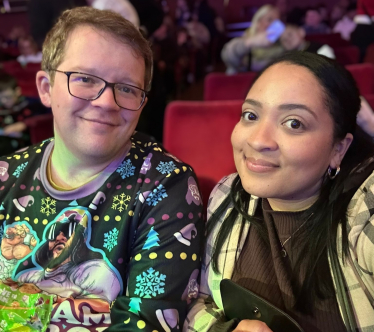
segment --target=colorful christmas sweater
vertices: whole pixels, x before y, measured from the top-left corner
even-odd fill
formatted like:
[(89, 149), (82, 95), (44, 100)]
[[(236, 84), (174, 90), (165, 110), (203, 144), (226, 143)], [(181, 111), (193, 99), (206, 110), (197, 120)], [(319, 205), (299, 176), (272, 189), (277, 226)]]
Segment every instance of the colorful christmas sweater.
[(193, 169), (169, 154), (147, 136), (136, 132), (131, 138), (132, 146), (128, 153), (113, 162), (91, 182), (71, 191), (58, 191), (51, 186), (47, 179), (48, 160), (54, 145), (53, 138), (19, 151), (13, 155), (0, 158), (0, 281), (6, 284), (13, 283), (13, 288), (26, 293), (30, 291), (53, 295), (54, 304), (49, 327), (50, 332), (67, 331), (180, 331), (185, 317), (188, 305), (198, 293), (198, 278), (200, 262), (200, 246), (202, 235), (202, 203)]

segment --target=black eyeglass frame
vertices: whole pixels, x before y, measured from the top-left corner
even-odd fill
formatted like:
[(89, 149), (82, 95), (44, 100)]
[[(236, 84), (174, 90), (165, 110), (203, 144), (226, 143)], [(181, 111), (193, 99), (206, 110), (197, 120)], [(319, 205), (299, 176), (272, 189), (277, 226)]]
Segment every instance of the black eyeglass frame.
[[(70, 95), (76, 98), (83, 100), (91, 101), (96, 100), (99, 98), (108, 86), (112, 89), (113, 96), (116, 103), (119, 107), (132, 111), (138, 111), (143, 105), (148, 94), (149, 93), (145, 90), (133, 85), (126, 83), (114, 83), (108, 82), (102, 78), (95, 75), (90, 74), (81, 72), (69, 71), (63, 71), (55, 69), (48, 69), (49, 71), (53, 71), (61, 73), (64, 73), (67, 77), (67, 84), (68, 90)], [(70, 76), (73, 74), (79, 74), (91, 76), (97, 78), (101, 80), (105, 83), (104, 87), (103, 87), (95, 98), (89, 98), (91, 99), (83, 98), (79, 97), (72, 94), (70, 90), (70, 84), (69, 86)], [(117, 84), (127, 85), (133, 88), (140, 90), (144, 93), (144, 95), (141, 102), (139, 107), (136, 109), (132, 109), (126, 108), (118, 104), (117, 100), (116, 99), (116, 95), (114, 89)]]

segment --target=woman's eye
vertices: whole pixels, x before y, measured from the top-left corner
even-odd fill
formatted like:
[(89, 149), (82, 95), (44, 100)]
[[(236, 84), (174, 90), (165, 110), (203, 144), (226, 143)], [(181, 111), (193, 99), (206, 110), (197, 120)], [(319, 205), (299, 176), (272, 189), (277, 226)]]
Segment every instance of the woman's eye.
[(297, 130), (298, 129), (302, 129), (304, 127), (302, 123), (300, 123), (302, 122), (296, 119), (291, 119), (284, 122), (284, 123), (288, 128)]
[(242, 118), (247, 121), (253, 121), (257, 120), (257, 116), (254, 113), (250, 112), (243, 112), (242, 114)]

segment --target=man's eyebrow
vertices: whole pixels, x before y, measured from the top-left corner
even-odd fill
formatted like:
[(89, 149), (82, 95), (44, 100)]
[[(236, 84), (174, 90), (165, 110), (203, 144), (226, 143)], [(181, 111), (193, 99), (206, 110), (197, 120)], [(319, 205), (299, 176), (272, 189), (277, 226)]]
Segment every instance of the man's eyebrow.
[(283, 104), (278, 107), (279, 110), (290, 111), (290, 110), (301, 109), (306, 111), (310, 113), (313, 117), (317, 118), (316, 114), (307, 106), (303, 104), (296, 104), (290, 103), (292, 104)]
[(260, 102), (253, 99), (246, 99), (244, 103), (246, 103), (256, 107), (260, 107), (260, 108), (262, 107), (262, 103), (260, 103)]

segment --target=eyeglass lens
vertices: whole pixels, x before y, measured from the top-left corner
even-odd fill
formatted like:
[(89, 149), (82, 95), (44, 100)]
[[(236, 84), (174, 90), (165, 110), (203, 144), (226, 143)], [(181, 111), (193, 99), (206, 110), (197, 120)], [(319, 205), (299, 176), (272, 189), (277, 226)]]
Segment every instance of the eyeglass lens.
[[(97, 97), (105, 86), (105, 81), (97, 77), (85, 74), (75, 73), (71, 73), (69, 80), (69, 89), (71, 94), (76, 97), (84, 99), (92, 100), (97, 98)], [(143, 101), (145, 93), (141, 90), (126, 84), (116, 83), (114, 87), (115, 100), (120, 107), (132, 110), (136, 110), (139, 109)]]

